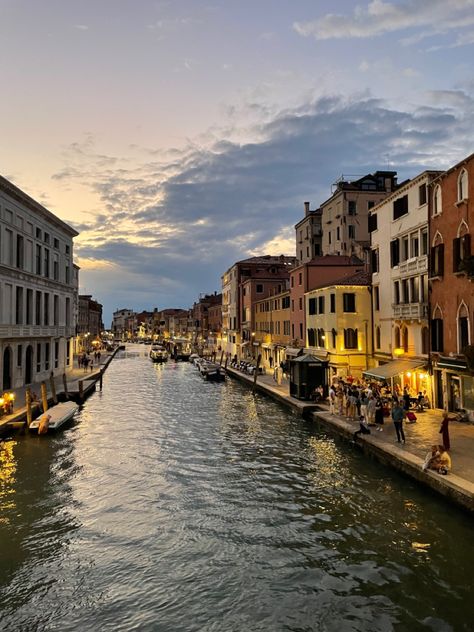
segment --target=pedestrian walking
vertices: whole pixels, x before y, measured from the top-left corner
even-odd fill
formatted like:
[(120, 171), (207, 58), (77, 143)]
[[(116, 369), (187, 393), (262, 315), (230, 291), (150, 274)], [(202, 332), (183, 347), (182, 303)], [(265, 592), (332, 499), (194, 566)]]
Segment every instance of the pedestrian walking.
[(445, 411), (439, 432), (442, 436), (443, 446), (446, 451), (450, 450), (449, 424), (449, 416)]
[(332, 385), (329, 389), (329, 393), (328, 397), (329, 401), (329, 407), (330, 413), (331, 415), (335, 414), (336, 393), (333, 386)]
[(397, 442), (403, 442), (405, 445), (405, 437), (403, 429), (403, 422), (405, 418), (405, 412), (401, 404), (397, 401), (392, 408), (392, 418), (395, 428), (397, 436)]

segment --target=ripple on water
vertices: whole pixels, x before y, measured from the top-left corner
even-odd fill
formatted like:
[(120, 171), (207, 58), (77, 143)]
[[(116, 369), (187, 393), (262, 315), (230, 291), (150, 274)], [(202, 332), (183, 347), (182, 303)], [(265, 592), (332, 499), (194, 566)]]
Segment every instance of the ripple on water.
[(434, 497), (424, 495), (411, 482), (381, 467), (260, 395), (254, 395), (237, 383), (206, 384), (190, 364), (151, 365), (142, 346), (133, 353), (116, 358), (104, 376), (104, 390), (87, 401), (76, 424), (55, 437), (19, 439), (2, 455), (0, 538), (9, 544), (0, 557), (1, 630), (104, 630), (213, 631), (470, 630), (473, 612), (468, 581), (473, 565), (469, 519)]

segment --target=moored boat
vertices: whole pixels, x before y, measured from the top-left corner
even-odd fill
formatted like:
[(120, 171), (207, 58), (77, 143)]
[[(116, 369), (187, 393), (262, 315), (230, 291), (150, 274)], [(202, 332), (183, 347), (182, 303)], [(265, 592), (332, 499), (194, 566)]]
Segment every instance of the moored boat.
[(67, 401), (55, 405), (50, 408), (31, 423), (29, 430), (38, 432), (38, 434), (44, 434), (50, 431), (57, 430), (72, 418), (80, 407), (77, 404), (71, 401)]
[(166, 362), (168, 359), (168, 353), (164, 347), (160, 345), (153, 345), (149, 353), (150, 357), (153, 362)]

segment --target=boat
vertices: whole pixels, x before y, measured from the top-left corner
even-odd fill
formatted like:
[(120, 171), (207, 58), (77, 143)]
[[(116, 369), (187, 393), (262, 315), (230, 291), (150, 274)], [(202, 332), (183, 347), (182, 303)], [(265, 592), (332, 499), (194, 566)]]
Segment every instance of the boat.
[[(43, 430), (46, 426), (46, 432), (52, 431), (58, 429), (71, 419), (72, 419), (79, 408), (77, 404), (71, 401), (68, 401), (59, 403), (46, 410), (46, 412), (41, 415), (31, 423), (28, 430), (37, 431), (41, 424), (43, 424)], [(49, 415), (49, 421), (45, 424), (45, 420)], [(45, 432), (41, 432), (42, 435)]]
[(199, 370), (201, 375), (205, 380), (210, 381), (224, 381), (226, 376), (224, 368), (220, 365), (216, 363), (201, 358), (194, 361)]
[(149, 354), (150, 357), (153, 362), (166, 362), (168, 359), (168, 354), (166, 350), (163, 346), (154, 344), (152, 347)]

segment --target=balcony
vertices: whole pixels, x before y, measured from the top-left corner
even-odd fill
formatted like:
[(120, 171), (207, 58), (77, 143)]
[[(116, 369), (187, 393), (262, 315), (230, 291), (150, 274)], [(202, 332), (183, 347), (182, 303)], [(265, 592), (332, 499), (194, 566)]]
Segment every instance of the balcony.
[(26, 338), (49, 337), (73, 337), (76, 329), (72, 326), (41, 326), (19, 325), (0, 325), (0, 338)]
[(420, 273), (426, 273), (428, 270), (428, 258), (426, 254), (422, 256), (413, 258), (399, 263), (398, 266), (398, 270), (394, 268), (393, 273), (397, 274), (401, 277), (409, 276), (415, 274)]
[(406, 320), (420, 320), (428, 318), (428, 303), (406, 303), (404, 304), (392, 304), (393, 314), (394, 319)]

